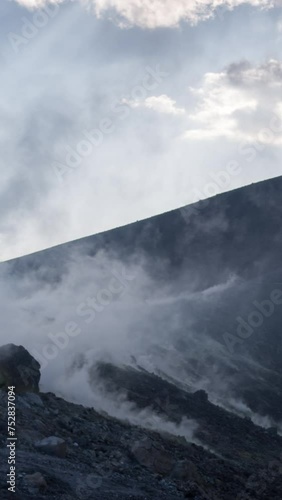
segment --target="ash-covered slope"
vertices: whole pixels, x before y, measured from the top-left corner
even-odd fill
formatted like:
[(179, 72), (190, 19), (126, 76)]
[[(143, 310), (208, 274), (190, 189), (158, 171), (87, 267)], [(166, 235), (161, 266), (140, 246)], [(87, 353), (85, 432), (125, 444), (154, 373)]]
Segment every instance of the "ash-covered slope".
[[(42, 390), (56, 393), (71, 401), (94, 407), (120, 419), (158, 431), (178, 433), (211, 448), (226, 460), (236, 457), (240, 467), (248, 462), (264, 468), (273, 457), (270, 450), (279, 448), (282, 431), (282, 354), (281, 337), (282, 309), (282, 230), (282, 178), (277, 178), (218, 196), (209, 200), (121, 228), (64, 245), (0, 265), (0, 312), (3, 340), (25, 345), (42, 366)], [(169, 411), (163, 412), (159, 397), (164, 398)], [(230, 498), (221, 492), (218, 498)]]
[[(282, 177), (220, 195), (211, 199), (143, 221), (28, 256), (0, 266), (4, 297), (10, 291), (14, 306), (10, 316), (20, 309), (28, 315), (29, 327), (23, 336), (32, 340), (29, 346), (46, 343), (50, 331), (55, 336), (71, 318), (82, 328), (84, 346), (72, 339), (72, 356), (78, 349), (82, 356), (87, 349), (101, 350), (111, 358), (119, 346), (129, 361), (132, 354), (142, 366), (158, 373), (162, 373), (208, 391), (210, 395), (237, 410), (262, 416), (267, 426), (282, 421), (282, 352), (280, 331), (282, 316), (282, 268), (281, 264), (282, 236)], [(125, 268), (122, 293), (104, 295), (96, 307), (89, 303), (89, 298), (107, 288), (112, 266), (118, 264)], [(15, 325), (3, 312), (4, 327), (8, 334), (16, 335)], [(113, 335), (106, 345), (95, 337), (98, 331), (106, 338), (111, 330)], [(126, 274), (131, 272), (134, 279), (126, 281)], [(57, 300), (57, 307), (51, 303)], [(24, 299), (28, 295), (28, 304)]]

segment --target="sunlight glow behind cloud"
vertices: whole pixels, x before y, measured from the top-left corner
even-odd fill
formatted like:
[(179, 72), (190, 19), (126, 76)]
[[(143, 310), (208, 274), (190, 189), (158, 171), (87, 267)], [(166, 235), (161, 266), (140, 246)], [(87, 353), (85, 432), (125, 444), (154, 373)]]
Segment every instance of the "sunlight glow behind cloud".
[[(98, 17), (108, 13), (112, 17), (115, 12), (120, 27), (137, 26), (144, 28), (154, 29), (160, 27), (177, 27), (182, 20), (191, 24), (195, 24), (202, 20), (208, 19), (213, 16), (219, 7), (229, 9), (233, 9), (242, 5), (248, 5), (261, 8), (272, 8), (281, 5), (281, 0), (176, 0), (76, 0), (87, 6), (93, 5), (95, 12)], [(49, 3), (60, 3), (64, 0), (15, 0), (20, 4), (30, 8), (42, 7)]]

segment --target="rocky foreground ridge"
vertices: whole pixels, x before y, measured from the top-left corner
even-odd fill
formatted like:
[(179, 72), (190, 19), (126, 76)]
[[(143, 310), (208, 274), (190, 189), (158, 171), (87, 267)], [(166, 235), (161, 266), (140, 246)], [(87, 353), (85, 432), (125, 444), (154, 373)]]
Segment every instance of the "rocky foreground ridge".
[[(267, 431), (210, 403), (204, 390), (191, 394), (156, 376), (143, 371), (129, 370), (101, 364), (95, 370), (111, 391), (123, 389), (140, 410), (146, 406), (172, 422), (179, 423), (182, 418), (193, 419), (198, 425), (192, 444), (182, 437), (162, 432), (156, 432), (115, 419), (107, 415), (97, 413), (95, 409), (69, 403), (50, 393), (40, 393), (38, 384), (40, 377), (39, 365), (23, 347), (10, 345), (0, 348), (0, 498), (4, 500), (11, 498), (18, 500), (37, 499), (72, 500), (76, 499), (115, 500), (175, 500), (179, 499), (214, 500), (282, 499), (282, 439), (273, 429)], [(7, 388), (11, 385), (16, 386), (16, 493), (9, 492), (7, 481), (8, 466), (7, 429)]]

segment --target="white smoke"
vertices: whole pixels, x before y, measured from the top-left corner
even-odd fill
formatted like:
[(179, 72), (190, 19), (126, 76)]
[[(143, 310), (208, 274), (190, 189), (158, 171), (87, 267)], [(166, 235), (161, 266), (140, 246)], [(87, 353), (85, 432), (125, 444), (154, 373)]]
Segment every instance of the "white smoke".
[[(154, 414), (152, 410), (138, 411), (124, 396), (109, 394), (99, 384), (93, 385), (89, 379), (89, 369), (98, 362), (105, 362), (120, 366), (130, 366), (147, 370), (189, 391), (206, 390), (213, 402), (222, 404), (230, 411), (248, 416), (258, 425), (271, 426), (272, 422), (250, 412), (247, 406), (230, 397), (235, 378), (231, 374), (238, 371), (235, 358), (228, 356), (225, 346), (195, 326), (195, 318), (219, 302), (225, 294), (237, 284), (237, 277), (231, 276), (216, 286), (200, 291), (192, 279), (184, 285), (179, 279), (161, 284), (149, 274), (149, 263), (139, 256), (133, 256), (129, 262), (121, 261), (113, 251), (98, 251), (94, 257), (88, 256), (85, 248), (80, 250), (69, 254), (66, 248), (62, 262), (45, 254), (43, 264), (36, 266), (36, 256), (32, 267), (27, 268), (26, 259), (21, 259), (18, 264), (0, 264), (0, 296), (1, 344), (13, 343), (23, 345), (40, 363), (42, 368), (41, 389), (59, 394), (67, 399), (105, 411), (111, 415), (129, 419), (131, 423), (165, 431), (192, 439), (194, 424), (185, 420), (178, 426)], [(240, 360), (241, 368), (247, 373), (259, 373), (260, 367), (247, 357)], [(162, 261), (154, 264), (162, 270)]]
[[(181, 353), (172, 343), (172, 338), (182, 330), (181, 317), (177, 309), (184, 300), (209, 300), (210, 292), (193, 292), (193, 283), (187, 290), (187, 295), (177, 292), (169, 285), (161, 289), (147, 273), (145, 263), (140, 257), (126, 263), (119, 261), (117, 257), (100, 250), (95, 257), (77, 253), (66, 256), (63, 264), (47, 260), (37, 269), (14, 270), (12, 274), (10, 264), (2, 264), (0, 270), (1, 277), (0, 292), (1, 344), (11, 343), (23, 345), (42, 365), (41, 389), (59, 394), (68, 399), (103, 410), (112, 415), (130, 419), (132, 423), (184, 436), (191, 441), (194, 430), (194, 423), (184, 421), (178, 426), (154, 414), (151, 410), (137, 411), (132, 404), (119, 395), (109, 395), (98, 385), (94, 387), (89, 381), (88, 369), (98, 361), (110, 362), (117, 365), (138, 366), (181, 384), (187, 376), (185, 353)], [(204, 363), (205, 358), (213, 349), (219, 358), (224, 358), (224, 351), (211, 339), (197, 336), (193, 328), (191, 318), (191, 328), (181, 333), (188, 341), (190, 352)], [(203, 376), (195, 372), (187, 382), (195, 390), (203, 385)]]

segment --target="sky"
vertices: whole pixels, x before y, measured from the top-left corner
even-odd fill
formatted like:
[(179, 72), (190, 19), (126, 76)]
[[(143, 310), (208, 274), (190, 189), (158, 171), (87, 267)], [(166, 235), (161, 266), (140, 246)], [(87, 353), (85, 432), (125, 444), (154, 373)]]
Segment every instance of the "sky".
[(0, 262), (154, 215), (254, 182), (281, 175), (282, 129), (282, 2), (278, 0), (63, 0), (2, 0), (0, 6), (0, 60), (1, 82), (0, 107), (1, 174), (0, 181)]

